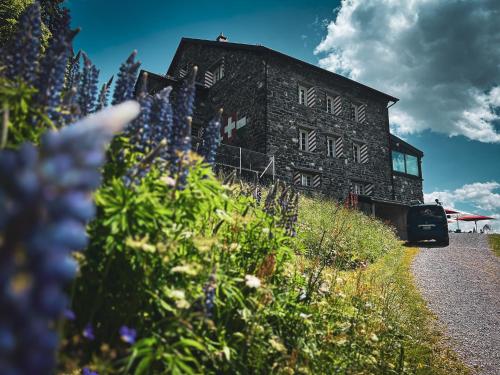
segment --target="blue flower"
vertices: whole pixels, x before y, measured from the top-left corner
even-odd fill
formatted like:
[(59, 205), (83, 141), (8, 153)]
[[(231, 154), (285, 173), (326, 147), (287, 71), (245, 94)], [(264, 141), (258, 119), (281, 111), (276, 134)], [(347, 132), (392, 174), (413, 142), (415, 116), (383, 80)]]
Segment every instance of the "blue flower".
[(112, 104), (115, 105), (120, 103), (134, 98), (134, 88), (139, 67), (140, 67), (140, 62), (135, 62), (135, 58), (137, 54), (137, 51), (133, 51), (127, 59), (121, 66), (118, 75), (117, 80), (114, 91), (113, 97)]
[(89, 323), (88, 323), (82, 332), (83, 337), (91, 341), (95, 339), (94, 331), (92, 325)]
[(119, 329), (119, 333), (121, 338), (125, 343), (131, 344), (135, 343), (137, 334), (136, 330), (128, 327), (127, 326), (123, 326)]
[(76, 315), (75, 314), (71, 309), (67, 308), (66, 310), (65, 308), (63, 315), (65, 319), (70, 320), (72, 321), (76, 319)]
[(84, 367), (82, 370), (82, 375), (99, 375), (98, 373), (89, 369), (88, 367)]

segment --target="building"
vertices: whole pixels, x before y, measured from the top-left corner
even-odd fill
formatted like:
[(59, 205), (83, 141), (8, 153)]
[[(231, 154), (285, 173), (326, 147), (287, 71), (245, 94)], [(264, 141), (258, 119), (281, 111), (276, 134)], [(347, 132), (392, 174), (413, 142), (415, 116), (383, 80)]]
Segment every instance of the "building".
[(343, 201), (351, 192), (357, 195), (360, 208), (394, 224), (403, 238), (406, 225), (406, 208), (411, 201), (423, 200), (422, 185), (422, 152), (394, 135), (390, 134), (388, 108), (396, 103), (399, 99), (357, 82), (286, 55), (263, 46), (231, 43), (221, 34), (216, 41), (182, 38), (165, 77), (150, 73), (151, 90), (155, 91), (182, 79), (194, 65), (198, 66), (198, 88), (197, 111), (193, 119), (195, 129), (206, 122), (218, 107), (224, 107), (223, 127), (221, 131), (223, 143), (237, 147), (245, 153), (252, 151), (272, 157), (276, 175), (304, 191), (319, 192)]

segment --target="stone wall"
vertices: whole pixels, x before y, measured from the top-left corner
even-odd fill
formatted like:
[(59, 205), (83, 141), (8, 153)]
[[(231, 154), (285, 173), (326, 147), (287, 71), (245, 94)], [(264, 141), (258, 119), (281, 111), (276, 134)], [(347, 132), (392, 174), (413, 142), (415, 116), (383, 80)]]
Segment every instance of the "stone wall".
[[(325, 72), (319, 72), (314, 69), (304, 69), (303, 65), (296, 64), (279, 58), (269, 58), (268, 69), (268, 133), (267, 137), (268, 152), (276, 156), (277, 170), (290, 182), (296, 169), (302, 169), (321, 174), (321, 192), (341, 199), (348, 194), (351, 180), (367, 184), (373, 184), (373, 198), (392, 199), (391, 162), (389, 148), (389, 137), (387, 99), (376, 95), (354, 84)], [(317, 129), (317, 148), (315, 152), (300, 151), (298, 144), (299, 128)], [(326, 140), (329, 135), (342, 138), (343, 142), (344, 156), (339, 158), (328, 157)], [(298, 84), (308, 87), (315, 87), (316, 99), (314, 106), (308, 107), (298, 103)], [(351, 103), (366, 105), (366, 121), (362, 123), (348, 120), (345, 115)], [(362, 164), (353, 162), (352, 142), (367, 144), (368, 150), (368, 163)], [(327, 94), (333, 97), (340, 95), (342, 99), (343, 115), (337, 116), (326, 111), (326, 98)]]
[(401, 202), (408, 204), (412, 201), (416, 201), (417, 200), (423, 202), (423, 191), (422, 180), (418, 177), (414, 177), (395, 174), (394, 177), (394, 186), (395, 200)]
[(223, 108), (224, 112), (223, 119), (223, 127), (227, 126), (228, 120), (232, 123), (243, 118), (246, 118), (246, 125), (237, 130), (233, 129), (229, 138), (225, 138), (223, 142), (236, 146), (250, 149), (261, 152), (265, 152), (266, 140), (266, 109), (265, 64), (258, 55), (235, 49), (228, 49), (211, 45), (193, 44), (186, 44), (180, 55), (174, 70), (176, 76), (180, 76), (180, 70), (193, 65), (198, 65), (198, 82), (203, 83), (205, 72), (223, 61), (224, 67), (224, 77), (209, 88), (207, 99), (208, 105), (213, 108), (213, 113), (219, 108)]

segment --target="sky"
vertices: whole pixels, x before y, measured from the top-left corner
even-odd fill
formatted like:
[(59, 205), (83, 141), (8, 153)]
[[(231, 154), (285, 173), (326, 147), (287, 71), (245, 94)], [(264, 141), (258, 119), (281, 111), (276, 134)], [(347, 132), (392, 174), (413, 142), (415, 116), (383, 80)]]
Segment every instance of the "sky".
[[(500, 0), (420, 0), (404, 1), (388, 0), (310, 1), (300, 0), (209, 1), (193, 0), (189, 1), (67, 0), (73, 18), (72, 25), (82, 27), (74, 46), (84, 50), (101, 71), (100, 78), (103, 82), (118, 71), (120, 63), (136, 48), (143, 68), (159, 74), (165, 73), (181, 38), (189, 37), (213, 40), (222, 31), (233, 42), (263, 45), (356, 80), (401, 99), (390, 111), (390, 122), (392, 131), (424, 152), (423, 169), (425, 199), (429, 201), (439, 198), (446, 206), (465, 211), (500, 217), (500, 21)], [(500, 232), (500, 219), (491, 223)]]

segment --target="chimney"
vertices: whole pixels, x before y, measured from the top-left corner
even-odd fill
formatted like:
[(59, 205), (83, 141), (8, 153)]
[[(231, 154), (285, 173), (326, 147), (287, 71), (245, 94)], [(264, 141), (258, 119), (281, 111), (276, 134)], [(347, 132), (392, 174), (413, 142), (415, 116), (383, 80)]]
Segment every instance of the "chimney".
[(225, 36), (224, 36), (222, 32), (221, 32), (217, 38), (216, 37), (216, 41), (221, 42), (227, 42), (228, 40), (229, 39)]

